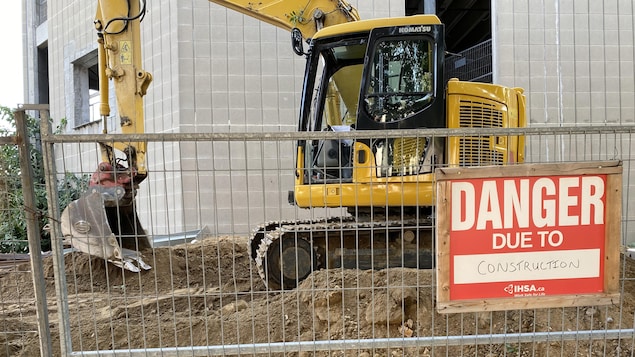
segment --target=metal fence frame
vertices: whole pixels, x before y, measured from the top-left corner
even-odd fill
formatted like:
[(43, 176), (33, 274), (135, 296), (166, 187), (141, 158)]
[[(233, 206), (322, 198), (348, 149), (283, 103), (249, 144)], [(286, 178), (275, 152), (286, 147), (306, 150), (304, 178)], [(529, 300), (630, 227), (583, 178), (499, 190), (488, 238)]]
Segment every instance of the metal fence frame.
[(38, 333), (40, 337), (39, 342), (40, 351), (42, 356), (50, 356), (54, 354), (52, 348), (46, 292), (46, 286), (43, 272), (42, 259), (42, 252), (40, 244), (40, 229), (38, 221), (39, 212), (37, 212), (33, 177), (34, 179), (33, 169), (29, 149), (32, 138), (30, 138), (27, 130), (26, 111), (36, 111), (40, 113), (42, 121), (49, 121), (48, 105), (23, 105), (14, 110), (16, 130), (16, 135), (12, 137), (1, 137), (0, 145), (16, 145), (18, 149), (20, 165), (22, 190), (24, 206), (19, 208), (23, 210), (25, 216), (29, 253), (30, 257), (29, 262), (33, 281), (35, 306), (37, 321)]
[(492, 61), (492, 40), (489, 39), (462, 51), (458, 53), (449, 54), (445, 61), (446, 81), (452, 78), (457, 78), (464, 81), (492, 83), (493, 78)]
[[(250, 344), (114, 350), (84, 351), (74, 351), (71, 342), (71, 329), (69, 319), (68, 293), (65, 289), (66, 277), (59, 221), (60, 213), (56, 192), (55, 145), (62, 143), (93, 143), (99, 141), (145, 141), (152, 142), (189, 141), (289, 141), (320, 138), (357, 139), (369, 137), (369, 133), (359, 132), (333, 133), (203, 133), (122, 135), (118, 134), (72, 135), (52, 135), (46, 108), (37, 106), (24, 106), (21, 110), (42, 110), (42, 139), (49, 198), (49, 213), (51, 218), (51, 232), (59, 323), (61, 355), (76, 356), (173, 356), (186, 354), (195, 356), (237, 354), (283, 353), (309, 351), (355, 350), (365, 348), (394, 348), (472, 345), (566, 341), (624, 339), (635, 340), (635, 328), (517, 333), (419, 337), (403, 338), (384, 338), (258, 343)], [(392, 138), (415, 135), (419, 136), (508, 135), (545, 136), (592, 135), (635, 135), (635, 126), (587, 126), (583, 127), (551, 127), (508, 129), (431, 129), (384, 131), (373, 132), (373, 136)], [(40, 349), (43, 356), (57, 354), (52, 351), (41, 256), (32, 254), (31, 264), (36, 295), (41, 342)], [(36, 227), (32, 227), (30, 222), (29, 239), (31, 252), (37, 252), (39, 247)], [(23, 186), (28, 188), (29, 175), (23, 175)], [(28, 157), (22, 156), (24, 163), (23, 170), (27, 173)], [(17, 138), (24, 137), (24, 132), (19, 129)], [(27, 209), (27, 216), (33, 220), (33, 213)], [(18, 144), (24, 146), (25, 140), (17, 139)], [(626, 229), (629, 223), (626, 219), (622, 224)], [(623, 217), (629, 214), (627, 209), (623, 211)], [(622, 229), (622, 240), (626, 230)], [(624, 182), (628, 183), (628, 174)], [(436, 285), (433, 279), (433, 290)]]

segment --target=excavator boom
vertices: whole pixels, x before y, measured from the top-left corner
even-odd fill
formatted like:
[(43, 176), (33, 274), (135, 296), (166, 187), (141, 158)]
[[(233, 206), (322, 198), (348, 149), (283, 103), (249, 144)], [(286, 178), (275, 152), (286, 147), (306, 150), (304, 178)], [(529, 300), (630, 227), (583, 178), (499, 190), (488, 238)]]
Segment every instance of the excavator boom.
[(250, 0), (211, 0), (209, 1), (239, 12), (275, 26), (290, 31), (295, 28), (300, 30), (305, 40), (310, 38), (320, 29), (337, 24), (355, 21), (360, 19), (356, 9), (343, 0), (321, 0), (317, 1), (313, 0), (300, 1), (280, 0), (267, 0), (255, 2)]

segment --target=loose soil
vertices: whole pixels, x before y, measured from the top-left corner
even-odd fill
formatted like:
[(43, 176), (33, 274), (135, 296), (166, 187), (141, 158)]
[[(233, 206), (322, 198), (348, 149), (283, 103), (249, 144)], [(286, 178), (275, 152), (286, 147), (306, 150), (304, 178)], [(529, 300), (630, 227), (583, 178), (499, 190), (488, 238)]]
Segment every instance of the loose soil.
[[(315, 272), (296, 289), (283, 292), (268, 292), (250, 261), (246, 237), (212, 237), (196, 242), (144, 252), (145, 259), (154, 269), (137, 274), (126, 271), (81, 253), (70, 253), (65, 256), (65, 262), (72, 349), (78, 351), (263, 343), (286, 341), (312, 341), (398, 337), (462, 336), (557, 331), (571, 332), (576, 330), (632, 328), (635, 308), (635, 262), (625, 257), (622, 266), (622, 302), (614, 305), (479, 313), (439, 314), (434, 309), (433, 271), (395, 268), (378, 271), (343, 270), (323, 270)], [(634, 356), (634, 337), (630, 335), (620, 340), (591, 340), (582, 337), (577, 341), (553, 340), (549, 342), (519, 343), (511, 339), (506, 343), (482, 345), (466, 342), (463, 346), (419, 347), (342, 350), (334, 348), (329, 351), (307, 352), (287, 352), (286, 356), (553, 356)], [(23, 263), (12, 268), (0, 270), (0, 356), (40, 356), (35, 302), (29, 263)], [(53, 351), (60, 355), (58, 314), (52, 257), (46, 257), (44, 263)]]

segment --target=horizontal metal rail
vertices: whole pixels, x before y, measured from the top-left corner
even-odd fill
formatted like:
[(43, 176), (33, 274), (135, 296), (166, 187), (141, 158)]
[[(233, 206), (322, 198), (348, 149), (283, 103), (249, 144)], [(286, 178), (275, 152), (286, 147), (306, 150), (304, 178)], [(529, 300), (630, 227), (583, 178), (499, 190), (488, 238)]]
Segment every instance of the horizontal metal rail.
[(445, 128), (433, 129), (366, 130), (356, 130), (345, 132), (322, 131), (318, 132), (270, 132), (248, 133), (181, 133), (109, 134), (80, 134), (42, 135), (42, 142), (47, 143), (62, 143), (66, 142), (81, 143), (108, 142), (131, 142), (135, 141), (156, 142), (166, 142), (187, 140), (192, 141), (256, 141), (279, 140), (308, 140), (318, 138), (330, 138), (355, 139), (374, 138), (426, 137), (476, 136), (494, 135), (499, 136), (538, 135), (603, 134), (624, 134), (635, 133), (635, 125), (619, 126), (592, 126), (558, 127), (503, 128), (463, 128), (449, 129)]
[(132, 349), (123, 349), (107, 351), (93, 351), (73, 352), (71, 356), (144, 356), (159, 356), (166, 357), (186, 354), (194, 356), (200, 356), (244, 354), (277, 353), (296, 351), (319, 351), (400, 348), (435, 347), (470, 345), (484, 345), (510, 343), (528, 343), (558, 341), (602, 340), (626, 338), (635, 340), (635, 329), (614, 329), (606, 330), (562, 331), (499, 334), (489, 334), (466, 336), (442, 336), (397, 338), (332, 340), (314, 341), (303, 341), (212, 346), (199, 346), (164, 348)]

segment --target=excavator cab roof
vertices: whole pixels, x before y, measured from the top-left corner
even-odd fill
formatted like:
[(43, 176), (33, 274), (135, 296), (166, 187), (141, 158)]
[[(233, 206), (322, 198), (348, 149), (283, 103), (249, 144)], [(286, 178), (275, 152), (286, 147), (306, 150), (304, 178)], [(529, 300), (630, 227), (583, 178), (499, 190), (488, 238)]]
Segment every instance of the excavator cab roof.
[(364, 32), (369, 32), (375, 28), (401, 26), (432, 25), (441, 24), (441, 22), (436, 15), (417, 15), (413, 16), (363, 20), (352, 22), (344, 23), (326, 27), (315, 33), (315, 34), (312, 38), (313, 40), (346, 34)]

